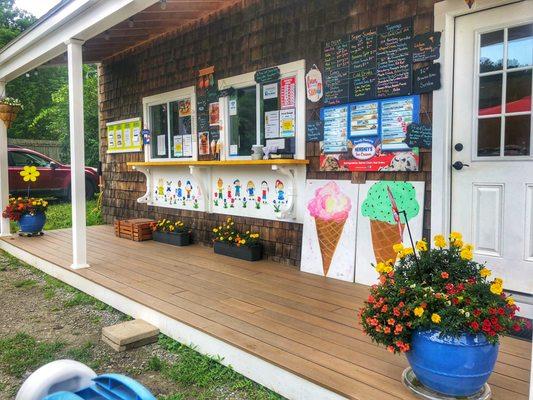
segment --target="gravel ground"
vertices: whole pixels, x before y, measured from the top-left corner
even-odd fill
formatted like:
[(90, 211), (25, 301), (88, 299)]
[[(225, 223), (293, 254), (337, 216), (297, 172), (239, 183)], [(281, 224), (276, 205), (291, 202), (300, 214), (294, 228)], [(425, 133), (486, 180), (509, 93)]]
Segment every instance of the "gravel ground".
[[(50, 278), (0, 251), (0, 342), (19, 333), (27, 333), (39, 343), (61, 342), (64, 346), (55, 354), (53, 359), (74, 358), (87, 364), (98, 373), (112, 372), (121, 373), (134, 377), (151, 390), (154, 395), (161, 399), (175, 400), (194, 399), (278, 399), (278, 396), (241, 377), (235, 379), (235, 373), (217, 364), (207, 368), (205, 372), (213, 375), (209, 368), (216, 370), (214, 374), (219, 377), (229, 375), (233, 381), (228, 385), (212, 385), (208, 388), (199, 386), (194, 379), (190, 382), (172, 372), (167, 374), (161, 365), (175, 366), (188, 360), (180, 360), (181, 354), (167, 350), (168, 346), (164, 349), (164, 343), (169, 343), (169, 338), (162, 339), (157, 343), (117, 354), (100, 340), (102, 327), (115, 324), (128, 319), (125, 315), (85, 295)], [(0, 348), (0, 400), (11, 400), (25, 378), (43, 363), (28, 368), (22, 376), (18, 377), (6, 372), (6, 365), (2, 366), (2, 354)], [(194, 353), (187, 349), (186, 354)]]

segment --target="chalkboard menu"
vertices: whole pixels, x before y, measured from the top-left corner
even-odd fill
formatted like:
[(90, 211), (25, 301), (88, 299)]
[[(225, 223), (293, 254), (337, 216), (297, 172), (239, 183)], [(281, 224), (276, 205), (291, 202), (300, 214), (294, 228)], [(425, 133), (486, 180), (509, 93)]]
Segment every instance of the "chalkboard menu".
[(411, 18), (394, 23), (380, 26), (378, 30), (377, 57), (377, 65), (376, 72), (377, 76), (376, 89), (377, 98), (407, 95), (411, 93), (412, 59), (411, 43), (413, 27)]
[(326, 43), (324, 49), (324, 62), (325, 84), (325, 104), (332, 105), (349, 102), (349, 81), (350, 63), (349, 42), (348, 37), (344, 37)]
[(273, 82), (278, 80), (280, 76), (280, 69), (277, 67), (272, 67), (270, 68), (263, 69), (255, 72), (254, 77), (256, 83), (266, 83)]
[(325, 105), (334, 105), (371, 99), (405, 95), (410, 94), (412, 82), (412, 18), (352, 33), (346, 36), (325, 43), (324, 50), (325, 95), (324, 100)]
[(405, 142), (411, 147), (416, 147), (431, 148), (432, 140), (432, 127), (424, 124), (413, 123), (408, 126)]
[(441, 32), (431, 32), (415, 36), (413, 40), (413, 63), (419, 62), (428, 61), (434, 60), (439, 58), (440, 54), (440, 42)]
[(306, 141), (309, 142), (323, 141), (323, 122), (320, 120), (312, 120), (314, 121), (309, 121), (307, 124)]
[(197, 132), (204, 132), (209, 130), (209, 121), (208, 106), (208, 102), (207, 95), (197, 95), (197, 107), (196, 111), (197, 115)]
[(441, 85), (440, 68), (440, 63), (435, 63), (428, 66), (422, 67), (414, 71), (414, 75), (413, 90), (416, 93), (424, 93), (429, 92), (440, 89)]

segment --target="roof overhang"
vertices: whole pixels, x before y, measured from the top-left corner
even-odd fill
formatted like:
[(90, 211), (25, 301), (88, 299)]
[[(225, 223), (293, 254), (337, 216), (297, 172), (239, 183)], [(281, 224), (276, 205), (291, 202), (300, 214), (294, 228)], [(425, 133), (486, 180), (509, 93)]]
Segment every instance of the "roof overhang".
[(239, 2), (239, 0), (63, 0), (21, 35), (0, 50), (0, 81), (7, 82), (46, 63), (51, 64), (65, 63), (66, 44), (71, 38), (83, 41), (83, 59), (85, 63), (93, 63), (101, 61), (141, 45), (169, 32), (175, 31)]

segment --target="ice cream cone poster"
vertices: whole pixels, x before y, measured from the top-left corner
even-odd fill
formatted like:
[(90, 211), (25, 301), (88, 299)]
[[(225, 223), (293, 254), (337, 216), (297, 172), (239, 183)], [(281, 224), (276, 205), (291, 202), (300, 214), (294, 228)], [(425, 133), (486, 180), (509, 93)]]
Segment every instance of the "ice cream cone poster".
[[(407, 247), (411, 247), (406, 226), (406, 219), (408, 222), (415, 241), (421, 239), (422, 235), (424, 194), (424, 182), (378, 181), (368, 181), (360, 186), (359, 197), (359, 212), (357, 230), (356, 265), (355, 280), (360, 283), (369, 284), (376, 283), (378, 276), (371, 264), (396, 258), (396, 254), (393, 248), (393, 244), (402, 243)], [(393, 206), (394, 202), (398, 212), (396, 216)]]
[(354, 278), (355, 251), (356, 213), (358, 198), (358, 186), (347, 181), (308, 180), (306, 185), (305, 202), (306, 209), (304, 220), (301, 267), (302, 271), (333, 278), (353, 282)]

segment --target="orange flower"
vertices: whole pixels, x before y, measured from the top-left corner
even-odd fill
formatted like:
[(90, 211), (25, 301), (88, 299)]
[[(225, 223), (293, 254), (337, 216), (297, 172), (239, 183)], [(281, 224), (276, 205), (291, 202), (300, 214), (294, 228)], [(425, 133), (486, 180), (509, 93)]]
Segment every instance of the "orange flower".
[(447, 272), (443, 272), (442, 271), (441, 276), (443, 279), (447, 279), (449, 278), (449, 274)]

